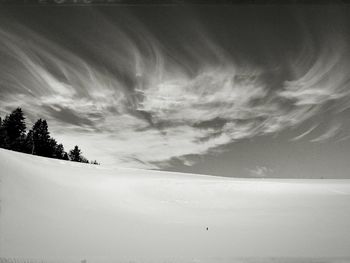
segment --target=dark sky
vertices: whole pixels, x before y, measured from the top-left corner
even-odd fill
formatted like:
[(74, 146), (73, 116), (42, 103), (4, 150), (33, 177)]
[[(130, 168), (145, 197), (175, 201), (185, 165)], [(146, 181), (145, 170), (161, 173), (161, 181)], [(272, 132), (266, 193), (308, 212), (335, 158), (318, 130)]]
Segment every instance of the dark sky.
[(53, 137), (64, 144), (67, 150), (76, 144), (80, 145), (87, 158), (99, 160), (102, 164), (161, 169), (226, 176), (255, 177), (350, 178), (347, 167), (350, 160), (349, 125), (349, 67), (350, 5), (242, 5), (100, 6), (36, 6), (3, 7), (0, 12), (0, 113), (2, 117), (18, 106), (22, 107), (28, 117), (28, 128), (38, 118), (46, 118)]

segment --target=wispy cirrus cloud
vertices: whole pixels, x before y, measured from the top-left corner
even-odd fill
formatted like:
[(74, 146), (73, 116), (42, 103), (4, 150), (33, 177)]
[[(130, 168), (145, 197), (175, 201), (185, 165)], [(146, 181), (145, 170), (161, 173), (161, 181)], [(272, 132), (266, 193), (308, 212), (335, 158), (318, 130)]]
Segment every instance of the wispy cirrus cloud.
[[(127, 18), (129, 25), (115, 23), (97, 15), (99, 24), (103, 31), (93, 31), (96, 35), (87, 34), (79, 44), (90, 52), (90, 57), (67, 47), (73, 37), (67, 33), (67, 45), (53, 41), (49, 35), (40, 34), (22, 25), (0, 26), (0, 53), (3, 58), (0, 67), (0, 97), (2, 114), (18, 106), (22, 106), (32, 122), (39, 117), (47, 118), (54, 136), (70, 146), (78, 143), (91, 156), (106, 164), (156, 168), (173, 158), (185, 160), (187, 155), (201, 155), (238, 140), (276, 133), (297, 125), (319, 114), (328, 106), (349, 97), (348, 48), (339, 37), (331, 47), (325, 45), (313, 61), (300, 63), (309, 67), (298, 66), (299, 61), (289, 61), (300, 70), (298, 74), (280, 81), (279, 87), (273, 87), (267, 78), (268, 70), (260, 66), (238, 63), (230, 57), (203, 32), (199, 34), (201, 43), (194, 43), (189, 47), (192, 61), (178, 59), (163, 43), (134, 18)], [(335, 133), (333, 128), (313, 141), (331, 138)], [(312, 129), (294, 139), (300, 139), (310, 133)], [(350, 104), (342, 105), (342, 110), (349, 108)], [(264, 173), (265, 169), (258, 169), (256, 173)]]
[(295, 141), (299, 140), (303, 138), (309, 134), (313, 131), (319, 126), (317, 125), (313, 125), (313, 126), (304, 132), (297, 136), (291, 139), (291, 141)]
[(315, 138), (310, 141), (313, 142), (324, 142), (332, 138), (333, 138), (338, 134), (340, 129), (341, 129), (341, 127), (340, 123), (329, 128), (326, 132)]

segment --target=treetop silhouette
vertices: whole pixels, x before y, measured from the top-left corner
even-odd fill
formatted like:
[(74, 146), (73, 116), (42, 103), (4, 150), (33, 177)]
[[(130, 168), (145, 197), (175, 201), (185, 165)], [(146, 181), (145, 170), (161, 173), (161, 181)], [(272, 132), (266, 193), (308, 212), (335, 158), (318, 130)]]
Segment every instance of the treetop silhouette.
[[(26, 127), (24, 114), (21, 108), (17, 108), (8, 115), (6, 115), (4, 120), (0, 119), (0, 148), (2, 148), (31, 154), (41, 156), (65, 160), (69, 160), (78, 162), (89, 163), (89, 161), (83, 156), (81, 151), (77, 145), (74, 149), (70, 150), (69, 154), (64, 150), (64, 146), (62, 144), (58, 144), (56, 140), (50, 136), (47, 121), (41, 118), (36, 121), (31, 129), (26, 134)], [(90, 164), (99, 164), (96, 160)]]

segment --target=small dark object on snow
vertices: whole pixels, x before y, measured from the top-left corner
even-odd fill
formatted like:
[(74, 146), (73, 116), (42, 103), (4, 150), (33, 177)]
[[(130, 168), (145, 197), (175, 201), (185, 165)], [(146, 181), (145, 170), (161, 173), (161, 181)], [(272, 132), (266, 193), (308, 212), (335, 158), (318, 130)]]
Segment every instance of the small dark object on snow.
[(208, 231), (208, 227), (206, 227), (207, 232)]

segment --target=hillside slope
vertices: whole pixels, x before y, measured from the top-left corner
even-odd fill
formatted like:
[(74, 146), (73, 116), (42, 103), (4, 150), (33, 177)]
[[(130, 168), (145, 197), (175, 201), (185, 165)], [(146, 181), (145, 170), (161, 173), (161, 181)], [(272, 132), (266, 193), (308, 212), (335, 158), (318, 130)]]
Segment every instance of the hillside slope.
[(223, 263), (225, 259), (243, 257), (341, 257), (350, 256), (350, 180), (298, 180), (268, 179), (239, 179), (132, 169), (111, 169), (100, 166), (83, 164), (50, 159), (13, 152), (0, 149), (0, 195), (1, 203), (0, 226), (0, 257), (53, 258), (78, 259), (86, 258), (93, 259), (139, 260), (166, 259), (200, 260), (220, 258)]

